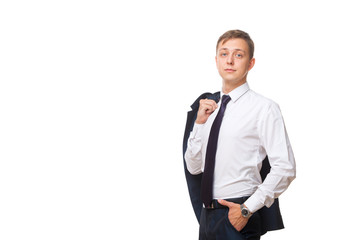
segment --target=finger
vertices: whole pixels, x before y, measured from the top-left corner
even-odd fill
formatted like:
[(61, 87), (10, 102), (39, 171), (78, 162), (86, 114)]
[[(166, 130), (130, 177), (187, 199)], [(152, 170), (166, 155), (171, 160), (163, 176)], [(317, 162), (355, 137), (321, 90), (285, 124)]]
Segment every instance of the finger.
[(217, 108), (218, 105), (217, 104), (214, 100), (206, 100), (206, 103), (214, 107), (215, 108)]
[(210, 99), (205, 99), (207, 104), (209, 104), (215, 107), (216, 108), (217, 108), (217, 104), (214, 100)]
[(216, 107), (217, 106), (211, 105), (213, 104), (203, 103), (201, 107), (207, 112), (211, 112), (215, 111)]
[(211, 113), (215, 111), (215, 108), (211, 106), (209, 106), (205, 109), (206, 113)]
[(204, 111), (206, 112), (204, 113), (208, 114), (212, 114), (214, 112), (213, 108), (212, 110), (209, 109)]
[(210, 99), (201, 99), (200, 102), (200, 104), (204, 103), (209, 104), (216, 106), (217, 106), (217, 104), (214, 100)]
[(228, 202), (228, 201), (222, 199), (218, 199), (218, 202), (222, 205), (226, 206), (230, 208), (231, 207), (233, 203), (232, 202)]

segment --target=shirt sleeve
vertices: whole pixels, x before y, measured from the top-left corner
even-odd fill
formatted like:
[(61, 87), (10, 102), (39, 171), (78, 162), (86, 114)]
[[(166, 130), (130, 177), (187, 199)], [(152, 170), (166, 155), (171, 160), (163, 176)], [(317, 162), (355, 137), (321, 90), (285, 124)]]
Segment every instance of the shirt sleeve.
[(279, 107), (276, 103), (272, 102), (259, 124), (259, 131), (260, 141), (267, 154), (271, 168), (270, 172), (267, 176), (262, 184), (258, 186), (257, 190), (255, 192), (245, 203), (245, 204), (251, 212), (255, 212), (264, 206), (269, 207), (273, 204), (274, 200), (280, 196), (285, 191), (296, 176), (296, 166), (294, 157), (281, 112)]
[(189, 172), (194, 175), (200, 174), (202, 171), (202, 158), (201, 149), (202, 145), (201, 141), (201, 137), (204, 124), (199, 124), (195, 123), (192, 131), (190, 134), (187, 145), (187, 149), (185, 153), (185, 161)]

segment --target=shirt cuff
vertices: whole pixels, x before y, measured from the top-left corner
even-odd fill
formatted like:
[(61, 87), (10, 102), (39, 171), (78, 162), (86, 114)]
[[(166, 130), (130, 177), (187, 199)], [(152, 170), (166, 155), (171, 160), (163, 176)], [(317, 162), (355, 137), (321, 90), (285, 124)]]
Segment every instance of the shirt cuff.
[(244, 203), (251, 213), (254, 213), (259, 210), (263, 207), (264, 207), (264, 204), (260, 201), (258, 199), (256, 195), (255, 194), (253, 195), (244, 202)]

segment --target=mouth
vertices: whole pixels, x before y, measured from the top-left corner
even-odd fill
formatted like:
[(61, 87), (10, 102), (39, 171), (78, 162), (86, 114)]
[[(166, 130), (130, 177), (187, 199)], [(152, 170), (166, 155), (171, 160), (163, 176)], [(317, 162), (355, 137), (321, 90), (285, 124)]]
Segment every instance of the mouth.
[(228, 73), (234, 72), (237, 70), (227, 68), (226, 70), (225, 68), (225, 72), (230, 72)]

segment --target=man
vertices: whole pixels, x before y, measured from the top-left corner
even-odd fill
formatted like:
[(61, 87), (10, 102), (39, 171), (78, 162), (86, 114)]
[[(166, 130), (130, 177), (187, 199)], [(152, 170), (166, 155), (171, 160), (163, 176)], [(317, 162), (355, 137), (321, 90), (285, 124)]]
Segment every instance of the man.
[[(221, 100), (217, 104), (215, 95), (207, 94), (202, 95), (193, 105), (197, 111), (194, 115), (195, 123), (188, 119), (184, 142), (186, 169), (195, 180), (187, 176), (188, 184), (194, 207), (196, 213), (196, 198), (200, 198), (203, 205), (200, 218), (200, 224), (199, 239), (259, 239), (266, 231), (283, 228), (282, 221), (277, 201), (280, 194), (284, 192), (294, 179), (296, 174), (294, 157), (279, 107), (276, 103), (250, 90), (247, 81), (247, 74), (254, 66), (254, 44), (249, 35), (245, 32), (238, 30), (232, 30), (225, 33), (219, 38), (216, 48), (216, 65), (222, 80)], [(262, 171), (267, 167), (271, 167), (271, 171), (262, 176)], [(201, 192), (199, 188), (198, 181), (201, 181)]]

